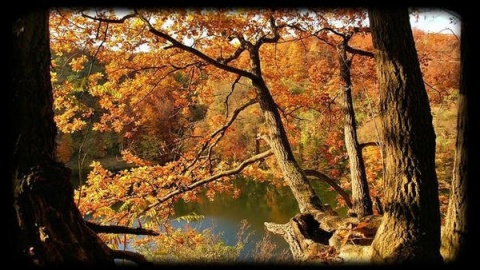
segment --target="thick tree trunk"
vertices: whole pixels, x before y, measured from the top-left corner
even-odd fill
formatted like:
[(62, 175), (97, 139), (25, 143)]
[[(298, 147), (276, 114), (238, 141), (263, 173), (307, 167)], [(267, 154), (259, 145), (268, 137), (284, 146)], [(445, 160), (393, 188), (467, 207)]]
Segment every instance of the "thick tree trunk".
[(376, 262), (390, 263), (407, 262), (441, 262), (440, 249), (440, 218), (437, 179), (435, 169), (435, 138), (428, 98), (424, 86), (409, 20), (407, 8), (399, 10), (392, 9), (384, 10), (369, 10), (369, 14), (380, 92), (380, 110), (383, 127), (382, 131), (386, 157), (385, 198), (383, 221), (372, 244), (373, 251), (372, 260)]
[(467, 83), (468, 79), (468, 68), (469, 59), (466, 54), (467, 38), (466, 23), (462, 21), (461, 44), (461, 72), (460, 93), (458, 103), (457, 130), (457, 136), (455, 158), (449, 204), (446, 217), (446, 221), (442, 236), (442, 247), (441, 251), (445, 261), (450, 262), (465, 258), (469, 231), (468, 221), (467, 219), (469, 210), (467, 205), (469, 200), (467, 191), (468, 169), (468, 148), (469, 142), (467, 137), (470, 131), (470, 127), (467, 120), (469, 107), (467, 94), (469, 90)]
[(370, 197), (368, 184), (366, 176), (365, 167), (361, 149), (357, 137), (357, 130), (355, 116), (351, 91), (352, 87), (350, 71), (351, 64), (347, 57), (345, 48), (347, 44), (344, 41), (337, 46), (337, 51), (340, 68), (340, 74), (343, 90), (343, 102), (344, 124), (344, 132), (345, 144), (349, 158), (350, 171), (351, 177), (353, 212), (360, 217), (373, 214), (372, 205), (372, 201)]
[(260, 79), (251, 82), (258, 89), (260, 106), (262, 110), (269, 133), (269, 143), (285, 178), (285, 179), (298, 203), (300, 212), (305, 212), (309, 210), (324, 210), (320, 199), (311, 186), (305, 174), (295, 159), (276, 104), (268, 88), (265, 83), (261, 78), (260, 59), (258, 53), (258, 48), (252, 48), (251, 55), (253, 66), (253, 71)]
[(54, 161), (54, 155), (56, 128), (53, 118), (53, 99), (50, 78), (50, 55), (48, 21), (48, 11), (35, 11), (16, 19), (11, 34), (13, 52), (12, 53), (11, 78), (13, 94), (11, 100), (13, 123), (13, 144), (11, 179), (13, 183), (15, 226), (18, 231), (17, 255), (22, 261), (40, 265), (48, 265), (71, 262), (87, 264), (96, 263), (113, 264), (113, 259), (107, 246), (88, 228), (73, 202), (73, 189), (69, 181), (70, 171), (61, 164)]

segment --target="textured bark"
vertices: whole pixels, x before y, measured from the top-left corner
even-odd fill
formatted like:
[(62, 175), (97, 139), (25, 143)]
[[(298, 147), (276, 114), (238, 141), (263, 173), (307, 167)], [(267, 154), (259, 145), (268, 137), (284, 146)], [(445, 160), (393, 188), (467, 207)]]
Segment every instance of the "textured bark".
[(261, 76), (260, 59), (258, 52), (259, 47), (253, 47), (250, 51), (251, 58), (253, 65), (253, 73), (259, 77), (251, 82), (257, 88), (259, 96), (259, 103), (262, 110), (269, 133), (268, 141), (287, 183), (298, 203), (300, 212), (305, 212), (309, 210), (324, 210), (320, 199), (309, 182), (305, 174), (295, 159), (289, 142), (276, 104), (269, 90)]
[(369, 10), (370, 23), (375, 51), (376, 68), (380, 91), (380, 109), (384, 150), (386, 154), (386, 166), (384, 208), (384, 215), (382, 223), (372, 244), (372, 260), (379, 263), (422, 262), (441, 262), (440, 249), (440, 218), (437, 179), (435, 169), (435, 136), (429, 104), (423, 81), (410, 25), (408, 11), (406, 9)]
[(310, 212), (297, 214), (288, 222), (284, 224), (279, 224), (264, 222), (267, 230), (284, 238), (288, 244), (292, 253), (294, 260), (303, 261), (312, 261), (318, 258), (319, 254), (332, 249), (336, 251), (329, 256), (323, 258), (323, 260), (327, 259), (329, 263), (337, 263), (342, 261), (334, 255), (335, 254), (344, 259), (348, 258), (348, 261), (366, 263), (370, 257), (371, 251), (370, 245), (382, 220), (382, 216), (374, 215), (360, 218), (356, 217), (345, 217), (335, 216), (318, 211), (312, 211)]
[(314, 219), (313, 214), (307, 213), (302, 214), (298, 214), (285, 224), (279, 224), (264, 222), (267, 230), (275, 234), (282, 236), (289, 245), (292, 254), (295, 261), (310, 261), (317, 251), (327, 248), (329, 239), (333, 233), (322, 230), (319, 226), (319, 222)]
[(114, 263), (109, 248), (88, 228), (73, 201), (73, 189), (69, 181), (70, 171), (62, 164), (54, 162), (54, 155), (56, 128), (53, 118), (53, 98), (50, 80), (50, 57), (48, 19), (48, 10), (30, 12), (17, 19), (11, 28), (12, 50), (11, 81), (12, 85), (11, 112), (14, 121), (12, 138), (13, 142), (11, 180), (13, 185), (15, 225), (17, 232), (16, 258), (22, 262), (40, 265), (53, 265), (62, 263), (103, 264), (109, 265)]
[(468, 202), (469, 200), (467, 191), (468, 169), (468, 149), (469, 142), (467, 137), (470, 131), (470, 127), (467, 120), (469, 107), (467, 94), (469, 90), (468, 83), (468, 64), (470, 60), (466, 53), (467, 41), (467, 37), (468, 33), (465, 28), (467, 24), (462, 21), (461, 44), (461, 70), (460, 93), (458, 103), (457, 128), (457, 134), (455, 158), (449, 204), (446, 217), (446, 221), (444, 229), (442, 233), (442, 255), (447, 262), (451, 262), (463, 259), (467, 256), (466, 250), (469, 232), (468, 219)]
[(343, 91), (343, 103), (344, 125), (344, 132), (345, 144), (349, 158), (352, 192), (352, 209), (355, 214), (360, 217), (373, 214), (372, 205), (372, 201), (370, 197), (368, 184), (366, 176), (365, 167), (361, 149), (357, 137), (357, 130), (355, 116), (351, 91), (352, 91), (352, 87), (350, 71), (351, 62), (347, 58), (346, 52), (347, 40), (345, 40), (337, 46), (337, 51), (340, 68), (340, 74)]

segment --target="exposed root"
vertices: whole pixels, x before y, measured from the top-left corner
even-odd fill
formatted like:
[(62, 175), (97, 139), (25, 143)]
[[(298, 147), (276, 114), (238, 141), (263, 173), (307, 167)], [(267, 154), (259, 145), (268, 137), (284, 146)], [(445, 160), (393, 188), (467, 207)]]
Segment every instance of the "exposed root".
[(290, 247), (294, 260), (298, 261), (307, 262), (335, 263), (348, 262), (356, 263), (369, 261), (371, 254), (371, 250), (370, 245), (381, 222), (381, 216), (367, 216), (362, 218), (352, 217), (342, 217), (330, 215), (319, 211), (310, 211), (310, 212), (298, 214), (285, 224), (265, 223), (267, 230), (283, 237)]

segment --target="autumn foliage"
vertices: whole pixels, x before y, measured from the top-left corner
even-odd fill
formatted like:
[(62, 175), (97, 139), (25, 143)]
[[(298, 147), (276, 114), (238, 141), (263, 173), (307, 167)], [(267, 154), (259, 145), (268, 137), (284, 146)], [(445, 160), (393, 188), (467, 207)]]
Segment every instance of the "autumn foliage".
[[(261, 138), (266, 129), (258, 101), (257, 91), (245, 77), (228, 72), (149, 31), (149, 27), (160, 29), (187, 47), (198, 49), (211, 59), (239, 70), (251, 70), (251, 62), (241, 45), (240, 38), (253, 42), (268, 29), (269, 18), (273, 18), (281, 36), (278, 42), (264, 44), (260, 50), (261, 69), (279, 110), (295, 156), (303, 168), (321, 171), (336, 181), (346, 190), (350, 191), (348, 160), (343, 139), (343, 116), (341, 111), (339, 70), (335, 47), (328, 43), (336, 41), (336, 36), (321, 28), (331, 27), (335, 31), (355, 31), (349, 46), (369, 52), (373, 51), (370, 35), (362, 22), (366, 12), (357, 10), (317, 11), (309, 13), (298, 10), (150, 10), (52, 10), (50, 18), (55, 119), (61, 134), (57, 149), (58, 159), (65, 162), (71, 160), (80, 146), (72, 144), (72, 138), (104, 138), (96, 147), (93, 142), (86, 146), (101, 149), (105, 155), (117, 154), (117, 158), (129, 163), (131, 167), (116, 171), (105, 168), (99, 160), (91, 162), (87, 182), (75, 194), (80, 212), (99, 223), (156, 228), (168, 225), (168, 219), (175, 215), (172, 203), (178, 200), (193, 202), (202, 191), (213, 201), (218, 191), (237, 196), (241, 191), (232, 184), (239, 172), (258, 181), (266, 181), (276, 185), (285, 185), (275, 159), (268, 153), (251, 162), (245, 162), (269, 150), (269, 143)], [(455, 105), (458, 84), (459, 40), (453, 35), (425, 33), (415, 29), (416, 44), (437, 130), (437, 169), (442, 190), (447, 191), (453, 160)], [(379, 144), (378, 99), (374, 62), (371, 57), (354, 55), (351, 68), (353, 96), (360, 143), (373, 142)], [(362, 148), (371, 196), (382, 199), (383, 175), (382, 153), (377, 145)], [(181, 241), (199, 245), (208, 241), (200, 235), (185, 237), (172, 232), (154, 240), (165, 246), (185, 245)], [(110, 243), (121, 243), (122, 239), (104, 235)], [(447, 192), (441, 192), (442, 204), (446, 208)], [(147, 237), (138, 243), (143, 249), (151, 239)], [(346, 207), (343, 198), (338, 195), (338, 207)], [(334, 26), (332, 20), (342, 21), (342, 26)]]

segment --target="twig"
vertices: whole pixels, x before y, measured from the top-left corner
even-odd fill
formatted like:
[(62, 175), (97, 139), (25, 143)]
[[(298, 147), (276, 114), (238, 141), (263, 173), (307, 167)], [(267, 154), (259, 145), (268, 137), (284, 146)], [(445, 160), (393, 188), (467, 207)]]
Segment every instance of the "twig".
[(224, 102), (225, 106), (225, 117), (228, 117), (229, 113), (229, 108), (228, 104), (230, 96), (232, 95), (235, 89), (236, 84), (238, 83), (241, 78), (241, 77), (239, 74), (232, 84), (231, 89), (231, 90), (227, 95)]
[(148, 235), (155, 236), (159, 235), (159, 233), (155, 231), (147, 229), (141, 228), (134, 228), (122, 226), (114, 225), (100, 225), (92, 222), (86, 221), (85, 220), (86, 225), (92, 230), (97, 233), (119, 234), (123, 234), (144, 235)]
[(207, 149), (207, 147), (214, 138), (218, 135), (221, 137), (225, 134), (226, 130), (230, 127), (240, 113), (247, 108), (257, 103), (257, 100), (251, 100), (236, 109), (235, 109), (230, 118), (224, 125), (211, 134), (208, 138), (203, 144), (201, 148), (194, 159), (183, 171), (184, 174), (186, 172), (195, 165), (198, 161), (203, 152)]

